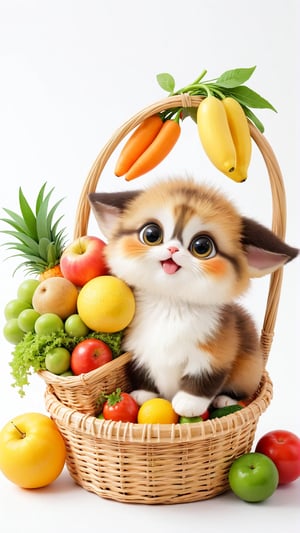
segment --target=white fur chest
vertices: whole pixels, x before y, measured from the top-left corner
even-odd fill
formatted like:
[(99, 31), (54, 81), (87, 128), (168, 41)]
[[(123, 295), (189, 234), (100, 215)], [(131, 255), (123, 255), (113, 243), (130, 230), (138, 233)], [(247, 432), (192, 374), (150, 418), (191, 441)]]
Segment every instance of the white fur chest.
[(209, 335), (213, 334), (218, 323), (219, 310), (213, 306), (193, 306), (186, 304), (179, 305), (170, 299), (156, 300), (153, 296), (143, 297), (136, 295), (136, 313), (124, 341), (124, 348), (133, 353), (133, 357), (143, 366), (147, 368), (163, 396), (171, 399), (178, 389), (179, 381), (184, 373), (197, 373), (211, 368), (208, 354), (201, 351), (199, 344), (205, 343)]

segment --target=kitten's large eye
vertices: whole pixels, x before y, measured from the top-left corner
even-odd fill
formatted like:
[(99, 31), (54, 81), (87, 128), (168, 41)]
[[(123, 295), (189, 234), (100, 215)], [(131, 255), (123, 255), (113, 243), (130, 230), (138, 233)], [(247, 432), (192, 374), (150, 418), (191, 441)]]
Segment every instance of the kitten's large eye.
[(141, 230), (139, 236), (141, 241), (145, 244), (149, 245), (150, 246), (160, 245), (163, 239), (163, 234), (162, 230), (158, 224), (154, 223), (149, 223)]
[(189, 247), (190, 252), (197, 258), (207, 259), (216, 256), (216, 249), (214, 243), (211, 238), (205, 235), (199, 235), (193, 239)]

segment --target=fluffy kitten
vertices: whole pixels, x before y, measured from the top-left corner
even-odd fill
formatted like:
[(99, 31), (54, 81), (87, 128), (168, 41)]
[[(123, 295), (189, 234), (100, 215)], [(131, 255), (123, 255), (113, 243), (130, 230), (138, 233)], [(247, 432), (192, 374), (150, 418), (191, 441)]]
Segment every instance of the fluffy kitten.
[(258, 334), (251, 317), (233, 300), (245, 292), (249, 284), (249, 278), (268, 274), (298, 255), (298, 250), (283, 243), (268, 229), (249, 219), (240, 216), (231, 203), (215, 190), (198, 184), (191, 180), (177, 179), (158, 183), (144, 191), (112, 193), (92, 193), (89, 198), (100, 228), (108, 240), (106, 255), (112, 273), (122, 279), (133, 288), (136, 300), (136, 313), (124, 336), (124, 349), (133, 353), (132, 369), (133, 395), (139, 404), (156, 395), (170, 399), (176, 412), (184, 416), (200, 415), (212, 402), (219, 406), (250, 396), (256, 391), (260, 381), (264, 365)]

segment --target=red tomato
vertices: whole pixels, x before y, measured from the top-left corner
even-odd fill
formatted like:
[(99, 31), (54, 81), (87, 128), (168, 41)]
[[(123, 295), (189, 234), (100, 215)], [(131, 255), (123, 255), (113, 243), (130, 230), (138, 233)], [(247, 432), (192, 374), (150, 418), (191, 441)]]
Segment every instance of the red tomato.
[(275, 464), (279, 473), (279, 484), (287, 484), (297, 479), (300, 475), (300, 440), (297, 435), (285, 430), (275, 430), (269, 432), (262, 437), (261, 437), (256, 446), (255, 451), (268, 456)]
[(131, 395), (125, 392), (121, 392), (121, 389), (117, 389), (114, 393), (110, 394), (107, 399), (103, 406), (103, 412), (104, 419), (109, 420), (119, 421), (126, 422), (131, 422), (135, 423), (137, 420), (137, 416), (139, 408), (138, 404)]
[(71, 355), (71, 360), (70, 364), (73, 374), (78, 375), (89, 372), (99, 367), (112, 360), (112, 352), (109, 346), (105, 343), (99, 339), (93, 338), (89, 338), (82, 341), (76, 345)]
[(207, 408), (207, 410), (203, 412), (200, 416), (202, 419), (204, 421), (208, 419), (210, 414), (209, 410)]

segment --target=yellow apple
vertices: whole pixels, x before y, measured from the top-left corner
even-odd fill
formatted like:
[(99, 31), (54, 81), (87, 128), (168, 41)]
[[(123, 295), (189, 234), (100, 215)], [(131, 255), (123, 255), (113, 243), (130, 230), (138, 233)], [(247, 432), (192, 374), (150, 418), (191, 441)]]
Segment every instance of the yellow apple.
[(43, 414), (39, 413), (29, 412), (17, 416), (11, 420), (4, 426), (0, 432), (0, 469), (4, 475), (12, 482), (20, 487), (29, 489), (42, 487), (48, 485), (56, 479), (60, 474), (64, 466), (66, 457), (66, 447), (62, 436), (51, 418)]

